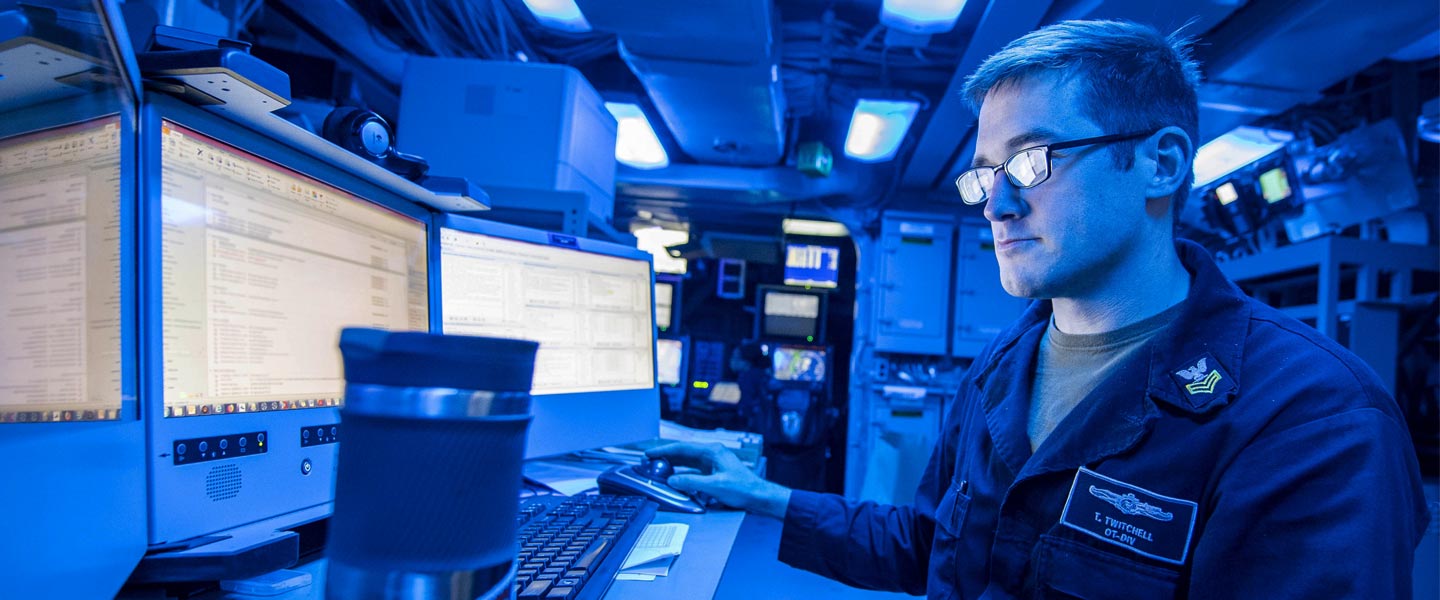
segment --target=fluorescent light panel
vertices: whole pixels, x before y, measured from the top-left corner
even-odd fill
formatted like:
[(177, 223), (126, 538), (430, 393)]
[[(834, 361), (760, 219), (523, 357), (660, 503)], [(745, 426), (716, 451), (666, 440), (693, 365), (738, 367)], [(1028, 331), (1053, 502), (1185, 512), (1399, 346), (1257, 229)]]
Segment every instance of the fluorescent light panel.
[(539, 21), (545, 26), (560, 30), (574, 32), (588, 32), (592, 29), (574, 0), (523, 0), (526, 6), (535, 17)]
[(782, 222), (782, 228), (785, 234), (798, 235), (840, 237), (849, 236), (848, 228), (844, 224), (835, 222), (785, 218)]
[(883, 0), (880, 17), (882, 24), (905, 32), (917, 34), (932, 34), (948, 32), (953, 28), (964, 5), (966, 0)]
[(606, 102), (605, 106), (618, 122), (618, 128), (615, 152), (616, 159), (623, 164), (642, 169), (658, 169), (669, 165), (668, 155), (659, 140), (645, 115), (638, 105), (631, 103)]
[(864, 162), (878, 162), (892, 159), (919, 110), (919, 103), (914, 101), (860, 99), (854, 110), (845, 142), (845, 155)]
[(1195, 187), (1206, 185), (1283, 147), (1294, 138), (1293, 134), (1285, 131), (1248, 126), (1241, 126), (1201, 146), (1197, 151), (1194, 163)]

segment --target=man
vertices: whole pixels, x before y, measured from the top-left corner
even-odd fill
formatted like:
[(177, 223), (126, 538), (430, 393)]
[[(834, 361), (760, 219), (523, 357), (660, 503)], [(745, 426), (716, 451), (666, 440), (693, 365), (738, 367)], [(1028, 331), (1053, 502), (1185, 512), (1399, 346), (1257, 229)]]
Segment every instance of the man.
[(706, 493), (727, 504), (785, 520), (779, 557), (785, 562), (856, 586), (928, 594), (931, 598), (1071, 597), (1094, 598), (1409, 598), (1413, 550), (1427, 522), (1416, 463), (1402, 416), (1371, 370), (1349, 352), (1300, 323), (1241, 294), (1197, 244), (1173, 239), (1173, 218), (1189, 189), (1197, 126), (1197, 70), (1184, 43), (1134, 23), (1064, 22), (1027, 34), (987, 60), (967, 82), (967, 94), (979, 111), (975, 167), (956, 180), (965, 203), (982, 204), (995, 238), (1002, 282), (1008, 293), (1039, 300), (977, 358), (962, 384), (912, 506), (886, 506), (782, 488), (760, 480), (720, 449), (676, 445), (652, 451), (703, 471), (671, 478), (672, 486)]

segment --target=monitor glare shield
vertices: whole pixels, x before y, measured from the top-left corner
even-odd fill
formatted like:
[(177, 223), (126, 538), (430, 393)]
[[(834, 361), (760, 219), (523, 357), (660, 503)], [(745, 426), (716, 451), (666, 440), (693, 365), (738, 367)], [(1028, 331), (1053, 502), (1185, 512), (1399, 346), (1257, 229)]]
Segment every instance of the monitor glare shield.
[(683, 341), (675, 339), (657, 339), (656, 344), (657, 380), (660, 385), (675, 386), (681, 383), (684, 352)]
[(122, 400), (120, 159), (121, 127), (118, 115), (12, 137), (0, 142), (0, 280), (0, 310), (8, 333), (0, 340), (0, 423), (115, 420), (120, 417)]
[(786, 245), (784, 279), (785, 285), (826, 288), (834, 288), (838, 286), (839, 267), (839, 247), (791, 243)]
[(817, 294), (784, 292), (771, 290), (762, 292), (761, 299), (762, 335), (769, 338), (796, 339), (813, 342), (819, 341), (820, 337), (821, 312), (823, 297)]
[(818, 348), (787, 346), (781, 345), (772, 352), (772, 367), (775, 380), (786, 381), (825, 382), (827, 376), (826, 369), (826, 350)]
[(655, 313), (656, 326), (661, 331), (667, 331), (673, 327), (673, 311), (675, 287), (673, 283), (660, 281), (656, 281), (654, 285)]
[(635, 248), (446, 214), (432, 241), (438, 265), (443, 333), (525, 339), (539, 342), (532, 388), (532, 422), (527, 449), (528, 456), (542, 456), (653, 438), (658, 434), (659, 404), (656, 371), (654, 280), (649, 255)]
[(310, 138), (287, 143), (162, 96), (152, 96), (141, 114), (142, 164), (142, 312), (148, 319), (141, 391), (155, 400), (146, 410), (150, 441), (150, 544), (166, 544), (262, 521), (290, 526), (329, 515), (345, 380), (338, 345), (340, 331), (347, 326), (424, 331), (430, 328), (428, 212), (409, 202), (416, 195), (403, 181), (367, 171), (360, 160), (344, 169), (315, 157), (333, 148)]

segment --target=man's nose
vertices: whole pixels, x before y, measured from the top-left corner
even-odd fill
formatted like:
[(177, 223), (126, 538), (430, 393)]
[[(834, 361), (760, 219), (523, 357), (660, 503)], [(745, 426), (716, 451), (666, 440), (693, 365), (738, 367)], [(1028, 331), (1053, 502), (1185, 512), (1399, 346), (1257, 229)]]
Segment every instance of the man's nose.
[(991, 222), (999, 222), (1023, 217), (1028, 212), (1028, 208), (1021, 197), (1020, 190), (1013, 185), (1002, 171), (997, 173), (987, 193), (987, 198), (983, 211), (984, 216)]

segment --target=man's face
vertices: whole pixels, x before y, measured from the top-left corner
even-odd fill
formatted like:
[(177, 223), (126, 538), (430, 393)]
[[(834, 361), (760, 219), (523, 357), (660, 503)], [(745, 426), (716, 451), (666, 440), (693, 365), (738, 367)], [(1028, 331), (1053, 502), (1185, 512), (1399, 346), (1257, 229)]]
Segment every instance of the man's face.
[[(984, 206), (984, 215), (991, 222), (1002, 285), (1010, 295), (1028, 298), (1084, 298), (1100, 290), (1123, 262), (1135, 252), (1143, 251), (1141, 240), (1145, 218), (1144, 182), (1135, 169), (1119, 170), (1107, 146), (1099, 144), (1052, 152), (1050, 179), (1030, 189), (1018, 189), (1000, 172)], [(1019, 149), (1121, 132), (1106, 131), (1083, 114), (1080, 86), (1052, 75), (1043, 75), (994, 88), (986, 97), (979, 114), (975, 165), (999, 165)]]

